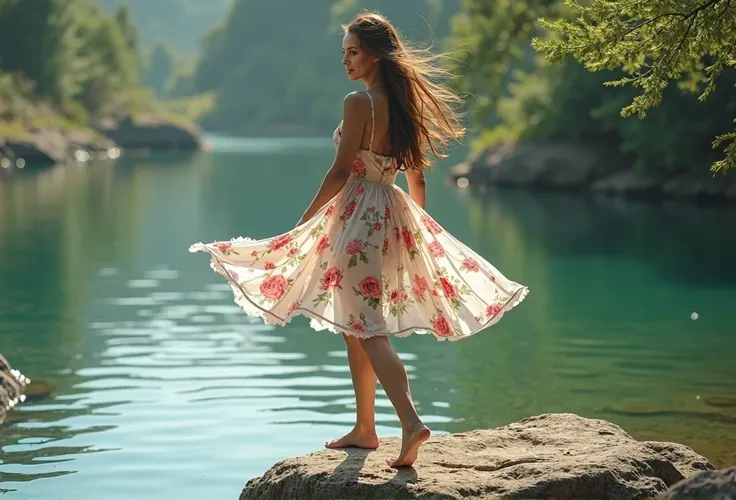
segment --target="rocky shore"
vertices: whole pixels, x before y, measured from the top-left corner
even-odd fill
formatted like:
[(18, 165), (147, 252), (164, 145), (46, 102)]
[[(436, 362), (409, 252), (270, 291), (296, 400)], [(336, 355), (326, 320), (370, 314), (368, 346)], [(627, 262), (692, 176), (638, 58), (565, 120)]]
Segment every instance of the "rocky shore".
[(631, 159), (609, 146), (556, 142), (529, 141), (516, 143), (506, 142), (497, 144), (453, 168), (449, 174), (452, 181), (462, 186), (481, 187), (492, 185), (516, 186), (528, 188), (564, 190), (600, 193), (632, 197), (662, 198), (666, 197), (715, 200), (723, 202), (736, 202), (736, 174), (711, 174), (705, 164), (699, 173), (675, 173), (654, 175), (640, 172), (633, 168)]
[(736, 487), (736, 468), (719, 471), (704, 457), (684, 445), (664, 442), (637, 441), (616, 425), (605, 420), (589, 419), (573, 414), (544, 414), (494, 429), (433, 436), (426, 442), (414, 467), (397, 471), (386, 466), (385, 459), (399, 453), (400, 438), (381, 438), (379, 449), (373, 451), (354, 448), (320, 451), (277, 463), (262, 476), (248, 481), (239, 500), (298, 499), (412, 499), (417, 498), (450, 499), (472, 498), (479, 499), (639, 499), (665, 498), (669, 500), (732, 498)]
[(4, 422), (7, 411), (23, 400), (25, 387), (31, 382), (18, 371), (13, 369), (5, 358), (0, 353), (0, 425)]
[(183, 122), (179, 123), (152, 113), (100, 120), (93, 128), (59, 126), (52, 120), (41, 126), (26, 126), (18, 122), (9, 123), (0, 121), (0, 172), (42, 165), (51, 165), (60, 163), (81, 162), (98, 159), (116, 159), (126, 150), (197, 150), (203, 147), (201, 133), (194, 125)]

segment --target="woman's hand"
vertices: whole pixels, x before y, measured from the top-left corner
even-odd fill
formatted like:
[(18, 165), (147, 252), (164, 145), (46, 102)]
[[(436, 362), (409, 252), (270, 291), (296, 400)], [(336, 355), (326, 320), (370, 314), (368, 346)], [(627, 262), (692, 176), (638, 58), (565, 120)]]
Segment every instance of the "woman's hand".
[(363, 92), (352, 92), (345, 97), (344, 101), (341, 137), (333, 164), (326, 174), (316, 195), (308, 208), (298, 223), (300, 225), (308, 221), (326, 204), (340, 192), (350, 176), (352, 165), (360, 148), (366, 124), (369, 123), (370, 113), (369, 97)]

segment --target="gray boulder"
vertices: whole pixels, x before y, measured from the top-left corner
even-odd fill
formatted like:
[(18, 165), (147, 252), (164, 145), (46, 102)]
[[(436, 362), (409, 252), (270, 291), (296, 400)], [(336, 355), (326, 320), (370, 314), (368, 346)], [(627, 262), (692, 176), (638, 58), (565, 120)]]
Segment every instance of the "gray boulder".
[(385, 459), (397, 455), (400, 445), (399, 438), (382, 438), (379, 449), (374, 451), (355, 449), (321, 451), (277, 463), (262, 476), (249, 480), (239, 500), (260, 499), (405, 499), (424, 498), (451, 499), (469, 498), (580, 499), (650, 499), (662, 494), (672, 485), (698, 472), (714, 468), (708, 460), (682, 444), (637, 441), (615, 424), (602, 420), (584, 418), (573, 414), (544, 414), (494, 429), (434, 436), (424, 444), (415, 467), (397, 471), (385, 465)]
[(711, 470), (701, 472), (691, 477), (685, 479), (672, 486), (661, 498), (661, 500), (736, 500), (736, 465), (729, 468), (717, 471)]

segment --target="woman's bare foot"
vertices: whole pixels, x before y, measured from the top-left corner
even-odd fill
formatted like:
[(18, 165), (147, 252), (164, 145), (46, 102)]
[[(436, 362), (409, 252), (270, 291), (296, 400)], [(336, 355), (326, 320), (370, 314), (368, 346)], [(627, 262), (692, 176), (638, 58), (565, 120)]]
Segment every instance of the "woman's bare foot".
[(399, 456), (395, 459), (387, 459), (386, 463), (391, 467), (411, 466), (417, 459), (419, 446), (430, 437), (431, 433), (430, 429), (421, 423), (418, 426), (406, 433), (402, 433), (402, 446)]
[(332, 449), (346, 447), (355, 447), (369, 449), (376, 449), (379, 445), (379, 441), (375, 430), (369, 431), (365, 431), (354, 427), (348, 434), (339, 439), (328, 442), (325, 443), (325, 446)]

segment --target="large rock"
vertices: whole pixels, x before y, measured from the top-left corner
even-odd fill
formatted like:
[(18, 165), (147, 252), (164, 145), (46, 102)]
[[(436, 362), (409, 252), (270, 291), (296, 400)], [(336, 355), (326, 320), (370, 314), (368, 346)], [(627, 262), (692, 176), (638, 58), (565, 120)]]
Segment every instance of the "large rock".
[(736, 175), (713, 175), (705, 164), (700, 172), (648, 174), (634, 168), (632, 159), (607, 145), (535, 141), (528, 140), (517, 143), (505, 142), (491, 146), (467, 161), (452, 168), (449, 177), (455, 181), (464, 177), (470, 185), (479, 186), (492, 185), (513, 185), (526, 187), (588, 191), (626, 196), (669, 197), (701, 199), (736, 200)]
[(736, 500), (736, 466), (722, 470), (716, 471), (704, 471), (683, 480), (677, 483), (668, 490), (661, 498), (661, 500)]
[(53, 129), (39, 129), (29, 130), (19, 137), (6, 137), (0, 136), (0, 161), (4, 158), (9, 161), (9, 165), (41, 165), (63, 163), (118, 155), (117, 145), (111, 140), (84, 129), (69, 131), (64, 131)]
[(516, 143), (504, 142), (487, 149), (467, 163), (452, 170), (451, 177), (466, 177), (471, 184), (479, 184), (534, 185), (540, 187), (567, 188), (578, 188), (588, 185), (595, 180), (624, 168), (627, 161), (624, 157), (607, 147), (572, 143), (540, 142), (524, 142)]
[(0, 353), (0, 423), (4, 422), (6, 412), (20, 401), (22, 401), (25, 387), (30, 381), (18, 371), (13, 369), (5, 358)]
[(194, 124), (175, 121), (160, 115), (151, 113), (145, 114), (141, 113), (134, 117), (130, 115), (117, 119), (104, 119), (97, 125), (97, 129), (125, 149), (164, 150), (198, 150), (202, 148), (201, 134)]
[(249, 480), (239, 499), (364, 499), (455, 498), (596, 499), (612, 498), (647, 499), (663, 494), (668, 487), (700, 471), (714, 469), (709, 461), (682, 444), (636, 441), (618, 426), (603, 420), (588, 419), (572, 414), (545, 414), (491, 430), (477, 430), (464, 433), (434, 436), (422, 447), (419, 459), (414, 468), (397, 471), (386, 467), (385, 459), (397, 455), (400, 445), (399, 438), (383, 438), (377, 451), (353, 449), (320, 451), (304, 456), (285, 460), (275, 465), (262, 476)]

